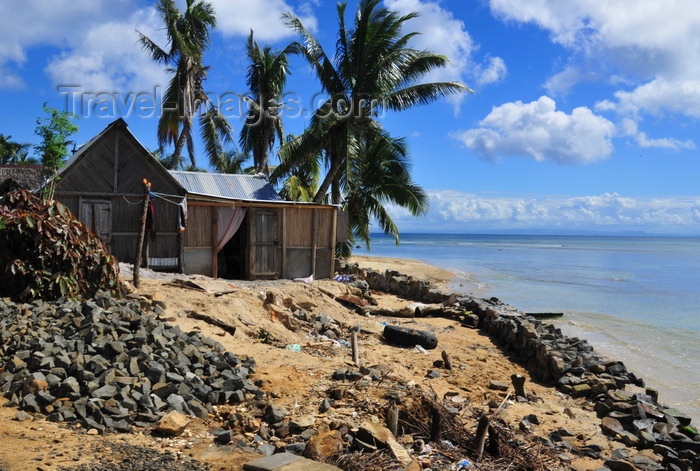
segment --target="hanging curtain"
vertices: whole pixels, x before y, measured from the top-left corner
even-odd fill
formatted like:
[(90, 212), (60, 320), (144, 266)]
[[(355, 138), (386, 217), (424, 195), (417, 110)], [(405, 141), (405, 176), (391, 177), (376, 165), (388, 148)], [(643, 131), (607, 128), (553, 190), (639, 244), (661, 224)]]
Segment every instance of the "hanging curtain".
[(181, 202), (178, 205), (178, 232), (184, 232), (186, 228), (187, 224), (187, 199), (183, 198)]
[[(233, 237), (240, 227), (246, 214), (246, 208), (239, 207), (233, 208), (226, 208), (222, 207), (218, 209), (219, 230), (218, 233), (218, 243), (215, 252), (217, 254), (221, 251), (228, 241)], [(228, 219), (230, 223), (226, 226), (222, 223)]]

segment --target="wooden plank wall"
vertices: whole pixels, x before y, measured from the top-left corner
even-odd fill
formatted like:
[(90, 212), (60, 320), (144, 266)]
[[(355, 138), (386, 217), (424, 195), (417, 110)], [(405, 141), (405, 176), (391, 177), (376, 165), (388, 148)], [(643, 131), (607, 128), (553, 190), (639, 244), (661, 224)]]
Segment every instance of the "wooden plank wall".
[(76, 196), (64, 196), (59, 199), (60, 203), (61, 203), (69, 209), (73, 215), (79, 215), (79, 198)]
[[(139, 223), (142, 209), (142, 199), (134, 197), (120, 197), (112, 197), (113, 224), (112, 229), (112, 253), (121, 261), (132, 263), (135, 251), (138, 236), (140, 229)], [(156, 240), (149, 242), (149, 257), (165, 258), (178, 257), (179, 251), (178, 220), (178, 207), (160, 199), (156, 199), (154, 219), (156, 234)]]
[(142, 193), (144, 177), (151, 182), (153, 191), (168, 194), (177, 194), (178, 187), (173, 180), (153, 157), (130, 135), (123, 135), (119, 137), (118, 180), (118, 193)]
[(218, 208), (211, 206), (190, 204), (188, 207), (187, 227), (184, 233), (185, 238), (184, 243), (185, 248), (193, 248), (212, 247), (214, 235), (212, 233), (212, 224), (214, 213)]
[(87, 192), (109, 194), (114, 193), (114, 182), (113, 178), (114, 170), (114, 139), (101, 139), (88, 151), (89, 155), (84, 155), (76, 165), (66, 171), (57, 184), (57, 194), (63, 191), (68, 191), (72, 193), (76, 193)]
[(288, 248), (311, 247), (312, 243), (313, 227), (313, 215), (312, 211), (305, 208), (292, 207), (290, 208), (285, 208), (286, 214), (285, 220), (286, 240), (286, 245)]
[(319, 248), (325, 248), (334, 247), (334, 242), (332, 241), (333, 213), (337, 210), (333, 209), (316, 209), (317, 219), (317, 232), (318, 236), (316, 240), (317, 246)]
[[(122, 232), (138, 234), (140, 228), (139, 223), (143, 206), (142, 197), (132, 196), (126, 197), (116, 197), (112, 198), (113, 221), (116, 223), (113, 226), (113, 231), (120, 233)], [(156, 217), (158, 220), (160, 211), (156, 211)], [(165, 226), (157, 223), (156, 228)]]
[(334, 230), (337, 208), (286, 207), (285, 211), (284, 226), (284, 246), (283, 260), (285, 276), (290, 277), (303, 276), (299, 273), (308, 273), (313, 269), (318, 277), (331, 277), (334, 268), (331, 254), (334, 254), (336, 234)]
[(336, 210), (332, 208), (327, 209), (323, 208), (315, 208), (294, 207), (292, 208), (286, 208), (286, 245), (291, 248), (296, 248), (303, 247), (312, 248), (314, 241), (314, 231), (319, 235), (316, 238), (316, 243), (319, 248), (323, 247), (327, 248), (333, 246), (331, 234), (333, 225), (333, 214)]

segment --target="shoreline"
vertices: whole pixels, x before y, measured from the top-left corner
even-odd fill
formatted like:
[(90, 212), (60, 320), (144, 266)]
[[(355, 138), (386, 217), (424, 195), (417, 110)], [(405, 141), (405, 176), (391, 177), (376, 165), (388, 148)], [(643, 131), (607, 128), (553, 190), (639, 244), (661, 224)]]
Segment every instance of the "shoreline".
[(477, 297), (484, 297), (490, 289), (487, 285), (475, 279), (471, 273), (459, 270), (453, 270), (437, 266), (420, 260), (395, 257), (387, 257), (368, 255), (353, 255), (346, 261), (350, 264), (357, 264), (362, 268), (371, 268), (378, 271), (390, 270), (432, 282), (438, 287), (457, 293)]
[[(424, 279), (432, 282), (440, 289), (453, 293), (482, 298), (489, 295), (499, 298), (497, 293), (493, 293), (489, 286), (474, 279), (470, 273), (464, 272), (460, 273), (419, 260), (394, 257), (360, 255), (350, 257), (348, 263), (353, 264), (358, 263), (361, 268), (368, 268), (378, 271), (393, 270), (417, 279)], [(660, 401), (681, 410), (692, 417), (694, 425), (700, 423), (700, 409), (686, 403), (697, 400), (690, 396), (690, 399), (675, 392), (682, 391), (678, 386), (672, 385), (653, 375), (654, 367), (648, 365), (644, 367), (645, 360), (639, 358), (640, 352), (636, 346), (630, 349), (629, 355), (615, 356), (615, 347), (599, 344), (599, 337), (605, 336), (605, 332), (592, 325), (595, 351), (609, 361), (621, 361), (628, 365), (634, 365), (633, 370), (643, 373), (642, 378), (651, 382), (648, 386), (660, 389)], [(546, 321), (563, 330), (566, 335), (568, 335), (589, 340), (586, 329), (578, 325), (570, 325), (571, 317), (567, 318), (565, 313), (564, 318)], [(687, 395), (692, 395), (691, 391), (685, 390)], [(516, 309), (520, 310), (520, 306), (512, 306)], [(607, 315), (615, 320), (614, 316)], [(671, 399), (667, 398), (670, 392)]]
[[(467, 323), (487, 334), (514, 363), (524, 367), (535, 380), (549, 386), (563, 396), (584, 400), (588, 404), (580, 407), (595, 412), (601, 431), (609, 437), (612, 448), (617, 443), (639, 450), (637, 454), (629, 460), (637, 465), (636, 459), (653, 459), (657, 463), (652, 469), (663, 469), (657, 466), (663, 463), (665, 469), (697, 469), (700, 464), (700, 436), (692, 417), (679, 408), (659, 400), (660, 391), (627, 368), (624, 362), (602, 356), (584, 339), (569, 336), (552, 324), (534, 319), (511, 305), (504, 303), (494, 296), (488, 299), (465, 296), (436, 289), (410, 275), (378, 271), (349, 264), (343, 267), (344, 273), (354, 274), (368, 283), (369, 288), (423, 303), (442, 306), (441, 314), (436, 311), (422, 314), (416, 309), (415, 316), (458, 318), (465, 323), (464, 316), (476, 318)], [(639, 469), (619, 462), (631, 456), (625, 451), (620, 455), (604, 462), (610, 469)], [(678, 459), (685, 452), (690, 462), (682, 462)], [(668, 391), (668, 386), (662, 385), (663, 391)]]

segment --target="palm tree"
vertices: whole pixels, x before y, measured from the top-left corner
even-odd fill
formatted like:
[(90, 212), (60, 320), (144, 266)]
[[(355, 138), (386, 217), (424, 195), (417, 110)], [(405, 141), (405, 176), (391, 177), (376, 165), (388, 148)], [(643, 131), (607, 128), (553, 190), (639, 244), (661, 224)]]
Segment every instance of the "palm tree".
[(361, 240), (370, 248), (370, 226), (372, 220), (376, 220), (385, 233), (393, 236), (398, 245), (400, 232), (384, 206), (389, 203), (405, 208), (414, 216), (426, 214), (428, 207), (428, 198), (425, 192), (411, 179), (408, 152), (404, 140), (393, 138), (385, 132), (361, 142), (354, 160), (354, 165), (349, 170), (344, 183), (345, 200), (343, 208), (349, 212), (350, 231), (348, 244), (340, 251), (344, 255), (348, 255), (357, 238)]
[(186, 9), (183, 15), (176, 7), (174, 0), (160, 0), (157, 8), (164, 22), (168, 45), (167, 49), (162, 48), (145, 35), (139, 32), (141, 45), (154, 61), (166, 65), (173, 76), (164, 95), (162, 113), (159, 120), (157, 133), (159, 145), (175, 144), (170, 168), (175, 169), (180, 165), (182, 152), (186, 144), (191, 165), (195, 167), (195, 155), (193, 129), (194, 116), (199, 114), (199, 120), (201, 137), (205, 144), (205, 150), (210, 159), (222, 152), (224, 144), (230, 141), (232, 130), (230, 124), (209, 99), (203, 87), (208, 68), (202, 64), (203, 55), (210, 43), (209, 31), (217, 26), (212, 5), (205, 1), (186, 0)]
[(216, 161), (209, 164), (219, 173), (236, 174), (241, 174), (246, 173), (242, 164), (251, 157), (246, 153), (241, 152), (235, 149), (230, 149), (221, 153)]
[(37, 164), (38, 160), (34, 158), (28, 157), (28, 151), (32, 144), (24, 143), (19, 143), (11, 141), (12, 136), (0, 134), (0, 164), (4, 165), (8, 164), (23, 165)]
[[(318, 154), (315, 158), (311, 158), (307, 159), (295, 166), (287, 166), (283, 160), (281, 165), (277, 166), (270, 177), (270, 182), (276, 186), (283, 177), (285, 179), (278, 194), (285, 200), (290, 201), (311, 202), (316, 194), (320, 177), (322, 162), (322, 154)], [(290, 134), (285, 137), (285, 143), (283, 146), (292, 142), (297, 138), (294, 134)], [(288, 157), (288, 153), (282, 152), (279, 157), (283, 159)]]
[[(28, 150), (21, 150), (11, 161), (12, 164), (19, 165), (37, 165), (40, 163), (38, 159), (33, 157), (29, 157)], [(29, 144), (21, 144), (26, 147), (22, 149), (27, 149), (32, 146)]]
[(288, 55), (297, 52), (297, 45), (289, 45), (281, 51), (274, 51), (269, 47), (262, 48), (255, 42), (252, 30), (247, 40), (246, 51), (250, 63), (247, 70), (247, 84), (251, 93), (251, 97), (245, 97), (250, 108), (244, 125), (241, 131), (239, 143), (243, 152), (252, 152), (257, 171), (269, 176), (268, 159), (277, 138), (282, 142), (284, 133), (280, 111), (282, 105), (281, 101), (288, 74)]
[(405, 22), (417, 16), (414, 12), (403, 16), (379, 6), (380, 0), (362, 0), (358, 7), (353, 29), (347, 30), (345, 23), (345, 2), (337, 5), (339, 28), (335, 54), (332, 58), (326, 54), (319, 43), (296, 16), (285, 14), (286, 23), (301, 35), (304, 44), (298, 47), (314, 70), (329, 99), (313, 114), (308, 130), (282, 150), (286, 155), (284, 172), (323, 151), (329, 169), (313, 200), (320, 203), (332, 185), (332, 203), (339, 203), (342, 199), (341, 182), (348, 171), (354, 167), (357, 151), (364, 141), (371, 141), (384, 132), (376, 117), (385, 110), (400, 111), (417, 105), (430, 103), (448, 94), (471, 92), (465, 85), (455, 82), (420, 83), (420, 79), (433, 70), (445, 66), (449, 60), (444, 56), (409, 48), (408, 43), (417, 33), (403, 34)]

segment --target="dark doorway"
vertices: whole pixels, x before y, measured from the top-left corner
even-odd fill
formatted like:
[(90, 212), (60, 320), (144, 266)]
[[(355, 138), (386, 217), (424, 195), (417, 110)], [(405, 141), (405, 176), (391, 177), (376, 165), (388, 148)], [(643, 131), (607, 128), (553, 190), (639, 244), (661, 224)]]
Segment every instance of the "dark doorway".
[(229, 279), (246, 279), (246, 270), (247, 262), (246, 257), (247, 237), (248, 229), (247, 224), (248, 218), (245, 217), (239, 228), (232, 238), (227, 243), (218, 255), (219, 277)]

